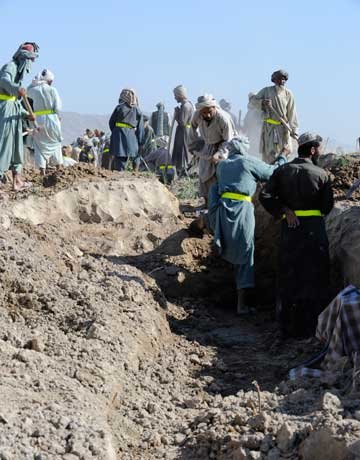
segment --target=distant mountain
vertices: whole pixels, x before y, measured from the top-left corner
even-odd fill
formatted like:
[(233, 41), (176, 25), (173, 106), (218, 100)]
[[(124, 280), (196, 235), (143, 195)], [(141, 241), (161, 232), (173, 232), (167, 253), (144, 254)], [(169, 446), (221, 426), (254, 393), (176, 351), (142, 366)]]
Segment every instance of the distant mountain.
[(340, 154), (352, 153), (356, 151), (356, 147), (354, 142), (354, 146), (347, 143), (330, 138), (325, 138), (323, 142), (326, 152), (328, 152)]
[(63, 138), (63, 144), (68, 144), (72, 143), (75, 139), (83, 134), (87, 128), (92, 129), (98, 129), (103, 131), (107, 133), (109, 130), (108, 122), (111, 115), (99, 115), (83, 114), (72, 112), (61, 112), (61, 119)]

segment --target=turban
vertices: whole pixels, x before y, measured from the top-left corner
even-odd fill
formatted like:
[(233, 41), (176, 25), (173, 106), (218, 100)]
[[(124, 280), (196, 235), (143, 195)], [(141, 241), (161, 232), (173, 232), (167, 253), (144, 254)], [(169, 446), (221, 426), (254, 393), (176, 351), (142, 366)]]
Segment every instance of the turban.
[(245, 136), (239, 136), (235, 137), (227, 143), (227, 147), (229, 151), (229, 155), (236, 153), (238, 154), (245, 155), (248, 153), (250, 145), (249, 142), (248, 138)]
[(156, 143), (159, 149), (160, 148), (167, 148), (169, 140), (169, 137), (165, 135), (157, 138), (156, 139)]
[(198, 97), (198, 99), (196, 104), (196, 108), (197, 110), (201, 110), (205, 108), (214, 107), (218, 107), (218, 105), (215, 99), (212, 95), (208, 94), (205, 94), (205, 95)]
[(138, 105), (138, 99), (134, 90), (126, 88), (121, 91), (121, 92), (119, 100), (120, 101), (127, 103), (130, 107), (133, 107)]
[(55, 76), (54, 75), (50, 70), (46, 69), (45, 69), (38, 75), (38, 79), (42, 81), (48, 82), (50, 81), (54, 81)]
[(34, 59), (38, 57), (38, 52), (39, 48), (37, 44), (35, 43), (30, 42), (26, 42), (22, 44), (21, 44), (16, 52), (13, 57), (14, 60), (22, 61), (23, 60), (30, 59)]
[(186, 99), (187, 97), (187, 92), (186, 88), (182, 85), (178, 85), (178, 86), (174, 88), (173, 92), (176, 97)]
[(225, 99), (221, 99), (219, 102), (220, 107), (224, 110), (230, 110), (231, 106), (231, 104), (227, 101)]
[(38, 57), (38, 52), (39, 48), (37, 44), (32, 42), (26, 42), (21, 44), (18, 49), (13, 56), (13, 60), (16, 62), (19, 82), (21, 82), (25, 74), (30, 72), (31, 68), (32, 61)]
[(275, 79), (279, 78), (283, 78), (287, 81), (289, 77), (288, 73), (285, 71), (281, 69), (274, 72), (271, 77), (271, 80), (273, 83)]
[(323, 140), (321, 136), (316, 133), (310, 132), (306, 132), (302, 134), (301, 134), (298, 139), (298, 145), (300, 146), (310, 142), (316, 142), (321, 143)]

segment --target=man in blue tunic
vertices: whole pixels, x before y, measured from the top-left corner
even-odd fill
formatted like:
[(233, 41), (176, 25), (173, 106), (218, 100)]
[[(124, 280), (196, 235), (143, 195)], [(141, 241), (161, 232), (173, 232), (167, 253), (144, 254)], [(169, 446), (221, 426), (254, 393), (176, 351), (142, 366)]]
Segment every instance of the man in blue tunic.
[(112, 166), (113, 170), (123, 171), (128, 161), (131, 161), (134, 169), (138, 168), (138, 158), (139, 148), (144, 144), (144, 126), (143, 115), (138, 106), (138, 99), (133, 89), (123, 89), (120, 95), (119, 103), (115, 109), (109, 121), (109, 126), (111, 131), (110, 154), (113, 159)]
[(219, 163), (216, 171), (217, 183), (212, 186), (209, 193), (209, 221), (214, 234), (215, 243), (222, 257), (234, 265), (238, 297), (237, 310), (238, 314), (248, 314), (250, 310), (248, 306), (247, 293), (255, 286), (254, 273), (254, 243), (255, 221), (254, 207), (252, 203), (252, 197), (256, 191), (257, 183), (267, 181), (278, 166), (287, 162), (286, 155), (289, 151), (284, 149), (282, 153), (276, 160), (275, 165), (269, 165), (248, 154), (249, 142), (246, 137), (234, 137), (228, 144), (229, 154), (228, 158)]
[(19, 98), (26, 96), (26, 90), (22, 86), (22, 82), (25, 74), (30, 72), (32, 63), (38, 56), (38, 46), (34, 43), (26, 42), (21, 45), (13, 56), (12, 61), (2, 67), (0, 71), (0, 182), (6, 171), (12, 170), (13, 176), (13, 189), (20, 190), (27, 185), (21, 178), (22, 165), (24, 161), (23, 133), (23, 127), (22, 118), (28, 118), (34, 120), (24, 109)]

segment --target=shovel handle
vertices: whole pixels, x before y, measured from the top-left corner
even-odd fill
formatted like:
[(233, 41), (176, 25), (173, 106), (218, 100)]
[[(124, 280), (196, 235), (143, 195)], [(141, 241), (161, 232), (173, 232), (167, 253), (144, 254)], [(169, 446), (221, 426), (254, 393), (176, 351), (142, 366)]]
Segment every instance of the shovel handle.
[[(23, 100), (27, 110), (31, 116), (35, 118), (35, 115), (33, 111), (27, 96), (26, 93), (23, 97)], [(37, 127), (36, 118), (33, 122), (35, 126), (36, 127)]]

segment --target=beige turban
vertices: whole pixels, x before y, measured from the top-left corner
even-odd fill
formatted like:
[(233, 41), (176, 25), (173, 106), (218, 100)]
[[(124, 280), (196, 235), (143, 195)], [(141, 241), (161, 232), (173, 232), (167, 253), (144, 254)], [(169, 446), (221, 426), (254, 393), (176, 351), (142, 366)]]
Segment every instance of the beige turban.
[(186, 88), (182, 85), (178, 85), (173, 91), (175, 96), (177, 97), (186, 99), (187, 97), (187, 92)]
[(121, 92), (119, 100), (126, 103), (131, 107), (139, 105), (138, 104), (138, 99), (136, 94), (134, 90), (126, 88), (121, 91)]
[(196, 105), (196, 109), (198, 110), (202, 110), (203, 108), (214, 107), (219, 107), (217, 103), (217, 102), (213, 96), (209, 94), (205, 94), (205, 95), (198, 97), (198, 99)]

